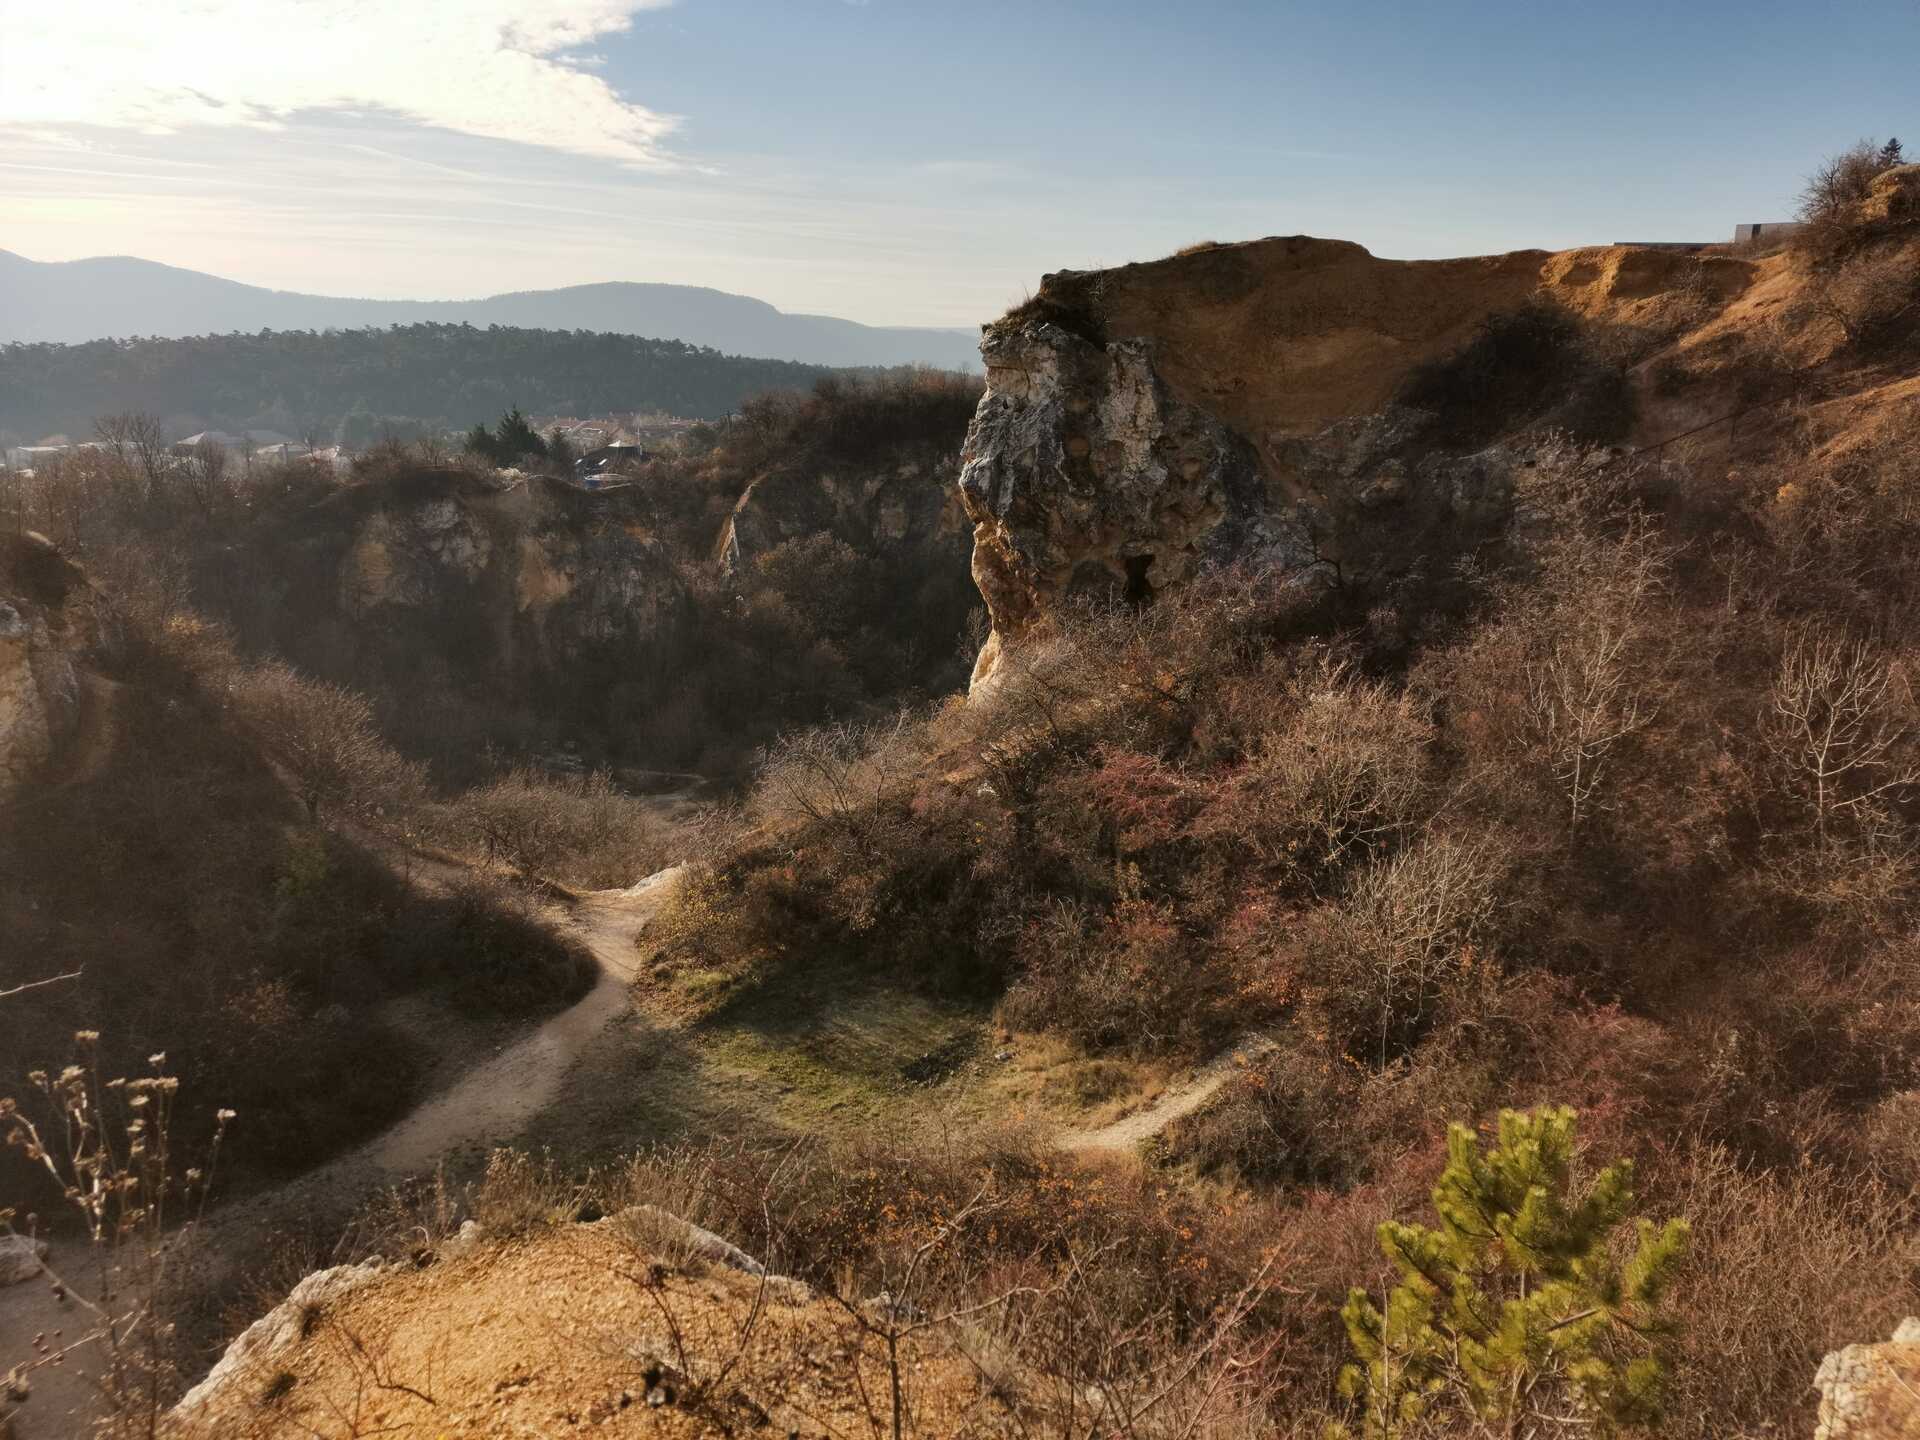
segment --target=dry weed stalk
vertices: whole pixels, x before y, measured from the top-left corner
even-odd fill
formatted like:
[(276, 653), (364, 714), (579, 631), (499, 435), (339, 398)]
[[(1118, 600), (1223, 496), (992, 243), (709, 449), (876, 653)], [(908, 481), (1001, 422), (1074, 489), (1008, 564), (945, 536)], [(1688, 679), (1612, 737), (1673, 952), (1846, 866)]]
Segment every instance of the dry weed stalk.
[[(150, 1056), (151, 1075), (103, 1080), (97, 1064), (98, 1032), (81, 1030), (74, 1038), (82, 1059), (55, 1074), (35, 1070), (27, 1078), (48, 1118), (39, 1124), (11, 1097), (0, 1097), (0, 1119), (8, 1143), (48, 1176), (86, 1228), (96, 1280), (92, 1292), (45, 1263), (42, 1276), (58, 1295), (76, 1302), (86, 1317), (80, 1334), (38, 1347), (35, 1356), (8, 1371), (8, 1394), (26, 1396), (33, 1372), (65, 1363), (92, 1346), (106, 1355), (100, 1381), (113, 1434), (154, 1434), (172, 1393), (171, 1325), (165, 1318), (173, 1280), (200, 1218), (232, 1110), (219, 1110), (206, 1164), (175, 1176), (171, 1146), (177, 1078), (165, 1072), (165, 1054)], [(28, 1215), (22, 1231), (16, 1209), (0, 1207), (0, 1233), (37, 1238), (39, 1217)], [(185, 1224), (169, 1233), (168, 1206), (175, 1197), (186, 1213)]]

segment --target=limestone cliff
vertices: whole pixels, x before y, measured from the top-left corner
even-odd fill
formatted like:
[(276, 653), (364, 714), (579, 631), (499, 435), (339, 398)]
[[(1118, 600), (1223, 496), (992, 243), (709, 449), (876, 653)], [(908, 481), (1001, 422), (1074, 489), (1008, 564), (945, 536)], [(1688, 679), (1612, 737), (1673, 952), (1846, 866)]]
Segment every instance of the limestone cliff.
[(615, 495), (593, 496), (545, 479), (500, 480), (460, 471), (423, 470), (348, 489), (272, 525), (207, 564), (203, 584), (251, 648), (275, 651), (318, 673), (350, 681), (375, 673), (416, 673), (425, 656), (457, 683), (532, 687), (632, 652), (686, 596), (671, 558), (636, 510)]
[(1489, 319), (1541, 301), (1573, 322), (1634, 421), (1632, 440), (1665, 440), (1744, 405), (1766, 313), (1795, 300), (1806, 283), (1800, 262), (1620, 246), (1417, 263), (1378, 259), (1356, 244), (1298, 236), (1195, 248), (1157, 262), (1044, 276), (1038, 295), (983, 331), (988, 382), (964, 451), (958, 491), (974, 531), (974, 574), (992, 613), (993, 634), (976, 665), (975, 684), (990, 678), (1003, 651), (1079, 592), (1102, 587), (1143, 597), (1183, 583), (1204, 565), (1241, 559), (1293, 574), (1374, 575), (1425, 562), (1496, 533), (1525, 450), (1569, 414), (1567, 395), (1465, 445), (1429, 411), (1395, 403), (1411, 373), (1472, 341)]
[[(1417, 416), (1392, 417), (1362, 435), (1326, 436), (1330, 422), (1382, 410), (1407, 367), (1462, 340), (1485, 314), (1517, 304), (1540, 284), (1540, 254), (1410, 265), (1376, 260), (1358, 245), (1294, 237), (1201, 249), (1153, 263), (1094, 273), (1049, 274), (1035, 298), (986, 330), (981, 346), (989, 381), (966, 446), (959, 490), (975, 535), (974, 573), (993, 617), (993, 634), (975, 666), (976, 685), (991, 676), (1003, 648), (1084, 589), (1108, 587), (1140, 598), (1182, 584), (1203, 566), (1244, 559), (1290, 573), (1342, 562), (1347, 546), (1333, 512), (1347, 505), (1375, 511), (1459, 480), (1430, 478), (1402, 457), (1418, 431)], [(1498, 477), (1457, 497), (1474, 514), (1498, 509)]]
[(1299, 507), (1273, 504), (1252, 445), (1205, 411), (1178, 398), (1156, 370), (1152, 346), (1138, 339), (1102, 345), (1045, 318), (991, 332), (982, 345), (990, 380), (971, 432), (959, 487), (975, 531), (973, 575), (995, 624), (975, 669), (976, 682), (992, 672), (1006, 637), (1017, 637), (1075, 593), (1116, 591), (1140, 597), (1184, 582), (1202, 565), (1258, 553), (1284, 568), (1301, 568), (1315, 559), (1311, 529)]
[(82, 651), (91, 639), (90, 589), (82, 572), (41, 536), (30, 532), (0, 537), (0, 799), (47, 763), (79, 724), (84, 686)]

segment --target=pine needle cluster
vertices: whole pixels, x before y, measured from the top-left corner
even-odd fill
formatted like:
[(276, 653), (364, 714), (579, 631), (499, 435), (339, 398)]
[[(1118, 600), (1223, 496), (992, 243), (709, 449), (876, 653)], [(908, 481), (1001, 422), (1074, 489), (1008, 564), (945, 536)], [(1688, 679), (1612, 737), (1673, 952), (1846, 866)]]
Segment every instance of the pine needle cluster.
[(1476, 1422), (1501, 1436), (1580, 1430), (1603, 1436), (1658, 1419), (1667, 1374), (1661, 1351), (1670, 1328), (1658, 1311), (1687, 1251), (1689, 1222), (1637, 1220), (1631, 1241), (1620, 1231), (1635, 1207), (1630, 1160), (1607, 1167), (1575, 1194), (1575, 1116), (1571, 1109), (1547, 1107), (1533, 1112), (1502, 1111), (1494, 1145), (1483, 1153), (1473, 1130), (1457, 1124), (1449, 1132), (1449, 1161), (1433, 1193), (1438, 1228), (1387, 1222), (1379, 1228), (1380, 1244), (1402, 1275), (1381, 1310), (1363, 1290), (1353, 1290), (1341, 1313), (1357, 1360), (1342, 1372), (1342, 1391), (1359, 1406), (1364, 1440), (1396, 1440), (1451, 1421)]

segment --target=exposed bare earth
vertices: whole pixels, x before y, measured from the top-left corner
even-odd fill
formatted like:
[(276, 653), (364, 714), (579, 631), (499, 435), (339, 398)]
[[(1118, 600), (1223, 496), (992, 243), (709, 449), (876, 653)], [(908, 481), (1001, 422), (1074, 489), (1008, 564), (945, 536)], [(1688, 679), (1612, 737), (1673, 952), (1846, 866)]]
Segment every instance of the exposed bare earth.
[(1277, 1041), (1263, 1035), (1246, 1036), (1194, 1072), (1189, 1079), (1164, 1091), (1151, 1104), (1110, 1124), (1090, 1129), (1069, 1129), (1058, 1134), (1058, 1145), (1063, 1149), (1074, 1151), (1126, 1151), (1159, 1134), (1165, 1127), (1203, 1107), (1218, 1091), (1256, 1059), (1276, 1048)]
[[(838, 1307), (790, 1281), (765, 1280), (650, 1246), (620, 1217), (475, 1247), (424, 1269), (396, 1267), (373, 1273), (331, 1272), (309, 1322), (195, 1398), (195, 1437), (497, 1436), (754, 1434), (818, 1436), (884, 1434), (869, 1422), (890, 1418), (884, 1353)], [(903, 1430), (911, 1435), (961, 1437), (1006, 1433), (1005, 1415), (943, 1333), (927, 1332), (902, 1346), (914, 1410)]]
[[(670, 892), (677, 870), (666, 870), (628, 889), (593, 893), (568, 909), (551, 912), (554, 923), (578, 935), (595, 957), (601, 972), (595, 986), (577, 1004), (533, 1028), (371, 1141), (272, 1192), (216, 1209), (196, 1239), (200, 1283), (218, 1290), (225, 1279), (223, 1236), (245, 1236), (290, 1213), (347, 1214), (377, 1188), (427, 1171), (448, 1155), (508, 1142), (557, 1097), (566, 1074), (603, 1029), (628, 1008), (634, 958), (633, 936)], [(14, 1425), (20, 1440), (44, 1440), (83, 1433), (97, 1394), (97, 1356), (84, 1350), (63, 1364), (34, 1371), (32, 1399)], [(0, 1289), (0, 1354), (11, 1364), (34, 1353), (36, 1335), (75, 1337), (86, 1327), (84, 1311), (39, 1280)], [(97, 1257), (82, 1243), (55, 1241), (47, 1260), (48, 1268), (84, 1294), (99, 1294), (106, 1280)], [(414, 862), (415, 880), (428, 883), (451, 866)]]

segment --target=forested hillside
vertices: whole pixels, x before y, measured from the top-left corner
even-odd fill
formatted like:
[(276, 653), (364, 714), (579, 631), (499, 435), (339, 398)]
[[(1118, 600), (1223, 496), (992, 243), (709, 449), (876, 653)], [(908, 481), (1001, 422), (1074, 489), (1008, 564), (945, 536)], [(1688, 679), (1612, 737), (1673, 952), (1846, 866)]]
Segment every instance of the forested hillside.
[(23, 445), (53, 433), (90, 434), (93, 417), (132, 409), (160, 414), (180, 436), (202, 428), (266, 428), (356, 445), (368, 444), (389, 432), (408, 435), (488, 420), (515, 403), (531, 412), (587, 413), (656, 409), (703, 419), (725, 415), (751, 395), (775, 388), (805, 386), (827, 371), (824, 367), (731, 356), (676, 341), (589, 332), (422, 324), (384, 329), (240, 333), (179, 339), (102, 340), (79, 345), (23, 344), (0, 346), (0, 440)]

